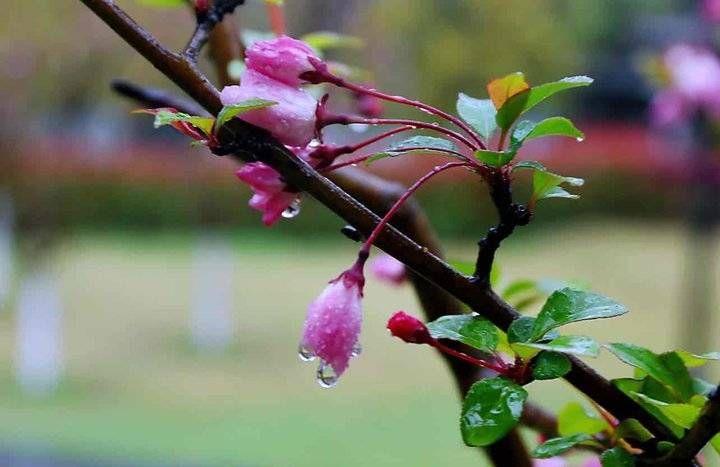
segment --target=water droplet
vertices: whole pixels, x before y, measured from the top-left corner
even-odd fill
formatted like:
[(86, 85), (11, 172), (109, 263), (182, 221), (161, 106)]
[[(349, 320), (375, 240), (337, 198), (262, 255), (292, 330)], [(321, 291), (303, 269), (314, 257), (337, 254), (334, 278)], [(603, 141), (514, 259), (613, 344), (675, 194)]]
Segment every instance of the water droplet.
[(362, 352), (362, 347), (360, 343), (356, 343), (353, 348), (351, 352), (351, 357), (355, 357), (359, 356)]
[(298, 197), (281, 213), (282, 217), (287, 219), (291, 219), (297, 216), (300, 212), (300, 197)]
[(316, 380), (319, 385), (324, 388), (330, 388), (334, 387), (337, 383), (339, 379), (337, 375), (333, 369), (331, 365), (322, 360), (318, 368), (316, 376)]
[(313, 351), (305, 347), (301, 344), (298, 348), (298, 356), (301, 361), (306, 362), (310, 362), (314, 361), (317, 357)]
[(362, 133), (366, 132), (369, 128), (370, 126), (366, 124), (360, 123), (349, 124), (348, 126), (351, 130), (357, 133)]
[(433, 122), (430, 124), (436, 127), (440, 126), (441, 125), (437, 122)]
[(308, 147), (312, 148), (316, 148), (320, 146), (321, 146), (321, 142), (319, 140), (315, 139), (313, 139), (308, 145)]
[(577, 137), (576, 140), (578, 142), (583, 142), (585, 138), (583, 137)]

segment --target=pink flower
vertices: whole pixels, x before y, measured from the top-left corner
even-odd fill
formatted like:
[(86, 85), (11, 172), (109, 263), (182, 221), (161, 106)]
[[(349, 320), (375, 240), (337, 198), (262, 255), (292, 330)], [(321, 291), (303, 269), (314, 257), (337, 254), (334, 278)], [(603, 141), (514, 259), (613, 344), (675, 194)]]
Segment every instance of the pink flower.
[(709, 21), (715, 23), (720, 22), (720, 0), (703, 0), (701, 7), (701, 12), (704, 17)]
[(655, 95), (651, 103), (651, 115), (654, 123), (661, 126), (679, 123), (687, 119), (689, 111), (688, 106), (680, 93), (671, 89), (667, 89), (659, 92)]
[(383, 254), (373, 259), (370, 265), (372, 274), (379, 280), (392, 285), (400, 285), (407, 279), (405, 265), (391, 256), (386, 254)]
[(230, 105), (254, 98), (260, 98), (277, 102), (276, 105), (240, 114), (239, 118), (247, 122), (265, 129), (283, 143), (290, 146), (305, 146), (313, 138), (315, 130), (315, 112), (317, 103), (313, 97), (303, 90), (290, 86), (251, 69), (246, 69), (242, 76), (240, 85), (226, 86), (221, 93), (221, 100), (224, 105)]
[(397, 337), (407, 343), (424, 344), (433, 340), (426, 325), (420, 320), (402, 311), (398, 311), (388, 320), (387, 327), (393, 336)]
[(254, 42), (246, 51), (246, 64), (248, 68), (256, 71), (266, 76), (294, 87), (298, 87), (302, 81), (298, 75), (308, 71), (315, 71), (309, 59), (319, 60), (312, 49), (303, 42), (284, 35), (270, 40)]
[[(361, 299), (364, 280), (360, 271), (353, 267), (331, 282), (315, 300), (308, 307), (301, 344), (301, 355), (308, 359), (319, 357), (321, 360), (318, 372), (318, 382), (327, 386), (334, 384), (339, 376), (347, 369), (350, 358), (357, 353), (362, 317)], [(329, 374), (327, 366), (330, 366), (335, 375)]]
[(286, 191), (286, 185), (282, 180), (279, 173), (264, 163), (258, 162), (246, 164), (236, 172), (236, 176), (241, 180), (249, 185), (254, 192), (248, 204), (254, 209), (263, 213), (262, 220), (265, 225), (269, 226), (275, 223), (281, 217), (283, 212), (291, 206), (297, 198), (299, 194)]
[(533, 459), (533, 467), (564, 467), (568, 464), (566, 462), (563, 458), (555, 456), (557, 457), (552, 457), (544, 459)]

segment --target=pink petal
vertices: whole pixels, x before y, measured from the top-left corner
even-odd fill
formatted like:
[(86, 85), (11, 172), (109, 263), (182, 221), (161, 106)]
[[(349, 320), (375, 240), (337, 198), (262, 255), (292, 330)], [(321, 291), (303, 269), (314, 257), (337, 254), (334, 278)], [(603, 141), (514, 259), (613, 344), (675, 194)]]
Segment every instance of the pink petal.
[(301, 41), (286, 36), (282, 36), (271, 40), (254, 42), (246, 51), (246, 64), (248, 68), (291, 86), (298, 87), (301, 83), (300, 74), (315, 69), (308, 60), (309, 56), (317, 59), (314, 52), (308, 45)]

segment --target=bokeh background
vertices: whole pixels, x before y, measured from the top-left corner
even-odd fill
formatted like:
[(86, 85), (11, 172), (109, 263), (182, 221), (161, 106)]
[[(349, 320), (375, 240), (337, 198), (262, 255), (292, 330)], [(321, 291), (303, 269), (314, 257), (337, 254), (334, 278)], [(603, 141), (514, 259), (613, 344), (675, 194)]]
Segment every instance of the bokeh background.
[[(297, 343), (306, 305), (326, 283), (353, 260), (355, 246), (338, 233), (343, 223), (310, 199), (304, 199), (300, 215), (267, 230), (247, 206), (248, 190), (234, 179), (232, 162), (213, 156), (165, 128), (154, 131), (149, 118), (128, 113), (137, 107), (113, 94), (108, 83), (117, 77), (172, 90), (172, 86), (77, 1), (5, 0), (0, 34), (0, 464), (24, 466), (396, 466), (478, 465), (484, 461), (475, 450), (462, 446), (457, 427), (458, 401), (447, 369), (432, 351), (391, 340), (383, 324), (394, 310), (418, 311), (412, 292), (369, 280), (362, 354), (336, 388), (324, 391), (314, 382), (314, 368), (297, 360)], [(288, 26), (293, 36), (326, 29), (363, 38), (364, 49), (337, 53), (335, 58), (369, 70), (376, 86), (452, 109), (458, 90), (483, 98), (487, 80), (522, 69), (532, 84), (582, 73), (597, 78), (592, 88), (571, 93), (540, 109), (543, 114), (567, 113), (587, 135), (585, 142), (551, 140), (529, 146), (527, 157), (539, 159), (559, 173), (588, 178), (579, 201), (551, 200), (540, 205), (535, 222), (508, 241), (499, 258), (504, 283), (520, 278), (575, 280), (628, 305), (632, 313), (614, 321), (577, 325), (577, 329), (603, 342), (629, 341), (658, 351), (681, 347), (696, 351), (720, 350), (717, 340), (716, 188), (714, 177), (694, 178), (698, 166), (715, 170), (709, 141), (694, 136), (693, 124), (662, 131), (649, 124), (648, 109), (654, 90), (644, 72), (648, 59), (673, 42), (705, 40), (713, 34), (698, 16), (696, 2), (675, 0), (286, 0)], [(430, 185), (419, 197), (453, 260), (472, 261), (476, 242), (495, 217), (481, 184), (451, 174)], [(193, 16), (185, 9), (158, 8), (129, 0), (116, 2), (170, 47), (182, 47), (192, 27)], [(433, 160), (399, 158), (378, 163), (373, 171), (406, 183), (433, 165)], [(583, 397), (562, 382), (532, 383), (533, 399), (550, 409)], [(268, 30), (263, 3), (249, 0), (235, 20), (246, 30)], [(606, 354), (591, 363), (609, 377), (631, 374)], [(359, 134), (336, 132), (337, 140), (359, 139)], [(717, 382), (718, 369), (708, 368), (706, 376)], [(406, 111), (389, 106), (389, 115)]]

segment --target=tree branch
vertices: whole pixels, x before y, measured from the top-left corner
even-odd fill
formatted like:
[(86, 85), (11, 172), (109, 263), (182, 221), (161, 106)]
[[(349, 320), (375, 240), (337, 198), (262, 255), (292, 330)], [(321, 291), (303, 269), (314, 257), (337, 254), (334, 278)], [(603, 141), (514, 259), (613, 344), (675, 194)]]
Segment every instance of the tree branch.
[[(245, 160), (260, 160), (274, 168), (293, 186), (308, 193), (367, 236), (379, 221), (377, 216), (329, 180), (320, 175), (302, 160), (292, 155), (265, 131), (248, 125), (237, 118), (225, 126), (220, 136), (222, 142), (235, 144), (237, 156)], [(387, 226), (379, 237), (376, 245), (398, 259), (419, 275), (479, 312), (505, 331), (520, 314), (491, 290), (480, 287), (469, 278), (460, 274), (435, 255), (413, 241), (392, 226)], [(176, 54), (169, 53), (110, 0), (81, 0), (142, 55), (211, 113), (216, 114), (221, 108), (218, 93), (196, 69), (180, 59)], [(565, 377), (569, 382), (619, 419), (636, 418), (660, 439), (675, 440), (675, 436), (661, 423), (630, 398), (577, 358), (571, 357), (572, 369)]]
[(211, 33), (217, 24), (221, 22), (226, 15), (230, 14), (239, 6), (243, 4), (245, 0), (214, 0), (206, 11), (201, 11), (197, 13), (197, 24), (194, 32), (183, 53), (189, 60), (195, 63), (200, 51), (210, 38)]
[(668, 454), (659, 461), (656, 465), (671, 467), (689, 465), (694, 465), (694, 459), (697, 455), (710, 441), (720, 430), (720, 388), (716, 388), (709, 398), (695, 424), (687, 431), (685, 435)]

